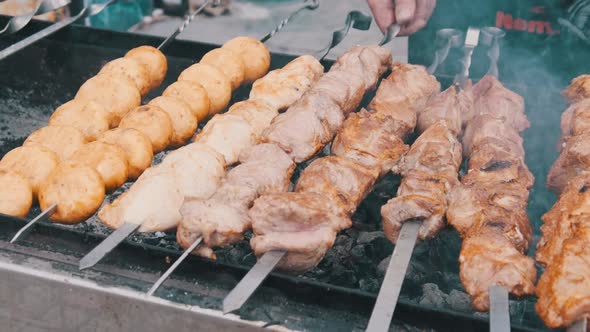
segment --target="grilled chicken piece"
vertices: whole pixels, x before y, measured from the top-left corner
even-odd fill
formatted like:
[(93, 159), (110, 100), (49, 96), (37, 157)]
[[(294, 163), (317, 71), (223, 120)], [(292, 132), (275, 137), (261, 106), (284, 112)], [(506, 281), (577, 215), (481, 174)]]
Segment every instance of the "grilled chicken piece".
[(588, 98), (590, 98), (590, 75), (580, 75), (572, 80), (571, 84), (561, 93), (569, 104), (573, 104)]
[(535, 255), (536, 260), (544, 266), (550, 265), (562, 251), (563, 247), (563, 243), (574, 235), (575, 229), (585, 224), (589, 226), (590, 205), (590, 179), (587, 175), (581, 175), (570, 180), (554, 206), (546, 213), (542, 216), (543, 224), (541, 227), (542, 236), (537, 245), (537, 249)]
[(170, 154), (161, 164), (144, 172), (130, 189), (117, 198), (113, 203), (104, 206), (99, 213), (99, 220), (109, 227), (117, 228), (124, 223), (137, 223), (142, 225), (139, 231), (165, 231), (176, 227), (182, 218), (179, 211), (185, 197), (200, 199), (207, 199), (213, 194), (218, 186), (225, 169), (224, 158), (218, 153), (204, 145), (197, 143), (193, 143), (179, 149)]
[[(360, 102), (359, 96), (375, 86), (381, 74), (387, 70), (386, 64), (390, 63), (390, 55), (383, 56), (384, 52), (378, 47), (362, 47), (346, 53), (341, 57), (339, 65), (334, 65), (328, 74), (322, 77), (314, 87), (286, 112), (277, 116), (268, 129), (263, 133), (264, 141), (277, 144), (291, 156), (294, 161), (301, 162), (308, 159), (318, 152), (323, 146), (332, 140), (337, 131), (341, 126), (346, 114), (357, 107)], [(335, 84), (334, 80), (343, 80), (348, 84)], [(356, 66), (351, 63), (355, 61), (358, 62)], [(342, 74), (332, 74), (335, 72), (342, 72)], [(327, 94), (328, 85), (330, 90)]]
[(408, 150), (408, 146), (401, 139), (405, 129), (400, 127), (400, 122), (389, 116), (374, 112), (369, 112), (363, 109), (360, 112), (351, 114), (345, 122), (339, 133), (336, 136), (331, 146), (332, 154), (355, 161), (369, 168), (379, 167), (381, 175), (387, 173), (399, 160), (404, 153)]
[(363, 78), (365, 84), (364, 89), (366, 91), (370, 91), (376, 88), (379, 78), (385, 73), (392, 63), (391, 53), (385, 48), (375, 45), (370, 45), (366, 46), (357, 46), (348, 51), (338, 58), (332, 67), (330, 71), (343, 71), (352, 73)]
[[(501, 120), (519, 132), (529, 127), (530, 124), (525, 114), (525, 108), (524, 99), (519, 95), (503, 86), (494, 76), (487, 75), (474, 85), (473, 90), (475, 97), (475, 116), (480, 115), (488, 115)], [(470, 122), (470, 119), (465, 120)]]
[[(370, 103), (369, 108), (378, 112), (388, 113), (393, 112), (395, 116), (393, 117), (407, 123), (409, 132), (413, 131), (415, 125), (416, 117), (415, 113), (423, 109), (431, 97), (440, 92), (440, 84), (435, 77), (429, 74), (423, 66), (404, 64), (394, 64), (392, 70), (392, 74), (381, 82), (375, 97)], [(400, 110), (404, 110), (406, 115), (402, 117)]]
[(474, 111), (474, 103), (472, 90), (470, 84), (465, 87), (467, 88), (460, 91), (453, 85), (443, 92), (437, 95), (431, 99), (425, 109), (418, 112), (417, 126), (418, 132), (422, 133), (430, 127), (439, 121), (444, 121), (446, 125), (455, 136), (459, 136), (462, 131), (463, 123), (462, 119), (471, 117)]
[(419, 236), (422, 240), (434, 237), (444, 227), (444, 218), (446, 207), (446, 193), (453, 187), (458, 184), (458, 172), (461, 162), (461, 146), (457, 139), (443, 121), (439, 121), (428, 129), (416, 140), (402, 160), (392, 169), (394, 173), (398, 173), (404, 176), (396, 197), (392, 199), (381, 209), (384, 231), (390, 241), (396, 242), (403, 223), (412, 220), (422, 220)]
[(177, 239), (180, 245), (185, 248), (189, 247), (199, 236), (203, 236), (203, 244), (196, 250), (195, 254), (215, 259), (212, 248), (226, 246), (243, 239), (244, 232), (252, 226), (247, 214), (254, 201), (259, 195), (270, 192), (283, 192), (288, 190), (290, 183), (290, 178), (294, 170), (295, 165), (286, 153), (273, 144), (261, 144), (255, 146), (241, 156), (239, 165), (228, 172), (227, 176), (215, 194), (209, 200), (186, 200), (181, 209), (182, 219), (177, 232)]
[(506, 151), (510, 151), (513, 155), (524, 156), (523, 140), (517, 131), (501, 119), (495, 118), (489, 115), (481, 115), (473, 118), (468, 124), (466, 128), (462, 139), (463, 147), (463, 155), (466, 157), (472, 156), (472, 148), (484, 146), (491, 139), (496, 139), (496, 142), (500, 142)]
[[(352, 160), (336, 156), (328, 156), (326, 157), (317, 159), (307, 166), (301, 174), (295, 189), (296, 192), (311, 192), (322, 194), (331, 200), (334, 207), (342, 211), (342, 213), (348, 215), (352, 214), (360, 203), (370, 191), (372, 187), (379, 175), (379, 169), (375, 168), (368, 168)], [(349, 228), (352, 224), (344, 224), (337, 227), (337, 231)]]
[(451, 189), (451, 185), (445, 178), (417, 171), (411, 173), (404, 177), (398, 191), (397, 196), (388, 201), (381, 209), (382, 220), (384, 232), (387, 237), (392, 243), (396, 243), (402, 226), (404, 222), (415, 220), (421, 221), (421, 226), (419, 232), (419, 239), (424, 240), (434, 237), (444, 226), (444, 218), (447, 205), (446, 198), (446, 192)]
[(582, 100), (570, 106), (561, 116), (561, 136), (558, 148), (559, 152), (564, 147), (568, 139), (572, 136), (590, 133), (590, 100)]
[(194, 141), (208, 146), (214, 150), (219, 152), (224, 156), (226, 165), (231, 165), (237, 162), (241, 152), (256, 144), (257, 140), (252, 126), (245, 120), (242, 117), (230, 114), (220, 114), (215, 116), (208, 122), (200, 133), (195, 137)]
[(465, 238), (462, 246), (459, 259), (460, 265), (460, 278), (467, 292), (472, 296), (474, 308), (479, 311), (488, 311), (490, 307), (489, 296), (489, 288), (493, 285), (498, 285), (506, 288), (512, 294), (519, 296), (534, 293), (534, 286), (537, 272), (532, 259), (524, 255), (514, 248), (506, 237), (492, 229), (483, 229), (477, 233)]
[(559, 195), (569, 180), (588, 171), (590, 164), (590, 133), (587, 133), (571, 137), (550, 169), (547, 179), (547, 187)]
[(458, 170), (462, 160), (461, 145), (457, 139), (445, 124), (441, 121), (427, 129), (412, 145), (409, 150), (398, 164), (392, 168), (393, 172), (405, 176), (413, 172), (423, 172), (429, 174), (435, 174), (447, 178), (449, 182), (457, 182)]
[(275, 117), (279, 114), (277, 109), (262, 100), (246, 100), (244, 101), (238, 102), (231, 106), (228, 111), (227, 114), (238, 116), (244, 119), (252, 128), (253, 132), (258, 139), (261, 136), (263, 131), (267, 128)]
[(284, 67), (270, 72), (262, 78), (254, 82), (249, 98), (252, 100), (263, 100), (268, 104), (279, 110), (284, 110), (298, 100), (302, 95), (306, 91), (319, 79), (323, 72), (323, 66), (313, 56), (305, 55), (297, 58), (289, 63)]
[(287, 250), (288, 252), (278, 265), (279, 269), (294, 273), (303, 273), (316, 266), (324, 256), (326, 251), (333, 245), (336, 235), (336, 229), (343, 225), (348, 225), (352, 223), (348, 216), (340, 214), (339, 211), (335, 211), (333, 202), (324, 195), (310, 192), (284, 192), (264, 195), (257, 199), (249, 212), (249, 216), (252, 221), (252, 226), (255, 234), (250, 243), (257, 257), (262, 256), (265, 252), (273, 250)]
[[(565, 241), (561, 252), (552, 259), (551, 263), (540, 278), (538, 283), (536, 292), (538, 299), (536, 306), (536, 310), (547, 326), (554, 328), (569, 326), (579, 319), (590, 318), (590, 281), (588, 277), (590, 273), (590, 233), (589, 222), (585, 221), (584, 227), (577, 229), (574, 237)], [(588, 215), (583, 218), (589, 219)]]

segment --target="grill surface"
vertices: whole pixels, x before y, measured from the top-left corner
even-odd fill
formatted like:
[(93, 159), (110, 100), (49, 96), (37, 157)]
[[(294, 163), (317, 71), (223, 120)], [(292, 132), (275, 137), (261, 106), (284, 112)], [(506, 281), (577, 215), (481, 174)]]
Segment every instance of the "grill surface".
[[(386, 266), (384, 260), (391, 254), (393, 247), (381, 232), (379, 209), (396, 191), (400, 179), (390, 175), (380, 182), (354, 215), (354, 227), (340, 234), (334, 246), (317, 268), (300, 277), (273, 274), (254, 298), (239, 313), (242, 318), (279, 322), (291, 328), (315, 330), (357, 330), (365, 326)], [(11, 57), (0, 63), (0, 155), (21, 144), (30, 132), (44, 125), (55, 108), (72, 98), (81, 84), (96, 73), (105, 62), (123, 55), (128, 49), (142, 44), (157, 45), (162, 39), (73, 26)], [(397, 324), (409, 323), (414, 326), (439, 330), (487, 330), (487, 314), (473, 313), (458, 276), (458, 257), (461, 241), (457, 233), (449, 228), (433, 240), (416, 246), (396, 313)], [(555, 146), (559, 132), (559, 117), (565, 106), (558, 94), (562, 87), (557, 81), (544, 91), (516, 82), (507, 82), (508, 86), (525, 97), (532, 128), (524, 133), (527, 163), (536, 178), (529, 205), (529, 215), (535, 231), (535, 243), (539, 235), (540, 217), (556, 199), (544, 187), (546, 174), (556, 155)], [(246, 240), (217, 252), (218, 262), (213, 262), (193, 257), (188, 259), (156, 295), (175, 301), (218, 309), (222, 298), (256, 261)], [(0, 222), (0, 252), (12, 257), (16, 264), (23, 257), (38, 257), (51, 262), (56, 268), (86, 278), (93, 278), (76, 270), (77, 261), (110, 232), (93, 217), (87, 222), (72, 227), (47, 223), (38, 226), (35, 232), (18, 246), (9, 245), (7, 241), (25, 221), (3, 216), (17, 222)], [(145, 291), (181, 252), (172, 233), (135, 234), (95, 269), (109, 276), (97, 278), (106, 285), (117, 285)], [(215, 46), (205, 44), (175, 41), (165, 52), (168, 56), (169, 70), (162, 87), (148, 96), (148, 100), (160, 94), (166, 86), (172, 83), (181, 71)], [(544, 328), (534, 311), (534, 298), (511, 301), (511, 321), (515, 330), (538, 330)], [(273, 53), (271, 69), (280, 67), (294, 57)], [(45, 25), (36, 21), (15, 39), (19, 39)], [(234, 101), (246, 99), (250, 88), (244, 87), (234, 93)], [(2, 39), (0, 43), (2, 49), (12, 41)], [(119, 190), (106, 199), (110, 201), (123, 191)], [(444, 86), (449, 83), (448, 77), (439, 77)], [(293, 312), (307, 319), (293, 319)], [(39, 212), (38, 207), (32, 211), (30, 217)], [(155, 164), (161, 160), (163, 153), (156, 158)]]

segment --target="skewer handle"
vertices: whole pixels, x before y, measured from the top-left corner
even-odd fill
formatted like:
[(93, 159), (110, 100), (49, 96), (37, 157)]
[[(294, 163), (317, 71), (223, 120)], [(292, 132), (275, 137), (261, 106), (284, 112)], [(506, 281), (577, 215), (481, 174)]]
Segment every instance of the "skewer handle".
[(498, 28), (494, 27), (485, 27), (481, 29), (482, 41), (485, 45), (490, 46), (487, 54), (490, 61), (490, 65), (487, 74), (498, 78), (499, 74), (498, 68), (498, 64), (500, 53), (501, 40), (506, 36), (504, 31)]
[(220, 0), (206, 0), (201, 6), (197, 8), (194, 12), (187, 16), (180, 26), (160, 44), (156, 49), (161, 50), (168, 46), (178, 35), (184, 31), (196, 16), (200, 13), (211, 3), (215, 6), (219, 5)]
[(263, 43), (270, 39), (287, 25), (293, 17), (294, 17), (299, 13), (304, 10), (316, 10), (319, 6), (319, 0), (313, 0), (309, 1), (305, 0), (304, 5), (292, 13), (287, 17), (280, 22), (275, 28), (260, 40)]
[(15, 236), (11, 239), (10, 243), (14, 243), (27, 235), (32, 231), (34, 226), (39, 222), (47, 219), (56, 211), (57, 207), (57, 203), (55, 203), (43, 211), (36, 217), (29, 222), (15, 234)]
[(437, 69), (446, 59), (451, 48), (460, 46), (462, 41), (462, 32), (456, 29), (449, 29), (442, 29), (437, 31), (436, 38), (436, 42), (437, 48), (435, 52), (433, 63), (429, 66), (427, 70), (429, 74), (433, 74)]
[(169, 277), (176, 269), (188, 256), (202, 241), (202, 237), (198, 237), (193, 243), (190, 247), (186, 249), (183, 253), (173, 264), (154, 284), (147, 293), (148, 296), (152, 296), (165, 280), (167, 280)]
[(267, 277), (274, 268), (285, 255), (287, 251), (269, 251), (264, 254), (230, 293), (223, 299), (223, 312), (228, 313), (237, 310), (242, 307), (245, 302), (250, 298), (255, 291)]
[(320, 53), (316, 56), (320, 61), (324, 59), (334, 47), (341, 43), (343, 39), (347, 36), (349, 32), (351, 27), (355, 29), (364, 31), (369, 29), (372, 21), (372, 17), (363, 13), (359, 11), (352, 11), (347, 14), (345, 25), (342, 29), (337, 30), (333, 32), (331, 41), (328, 47), (317, 53)]
[(469, 77), (469, 72), (472, 60), (472, 56), (475, 48), (478, 45), (479, 41), (480, 30), (477, 28), (469, 27), (466, 35), (464, 47), (464, 55), (462, 72), (455, 77), (455, 83), (458, 83), (460, 87), (464, 87)]
[(491, 286), (489, 291), (490, 301), (490, 332), (510, 332), (511, 328), (510, 326), (509, 303), (508, 292), (506, 288), (496, 285)]
[(369, 332), (381, 332), (388, 331), (390, 326), (406, 272), (417, 240), (421, 222), (415, 220), (404, 223), (402, 227), (394, 250), (392, 255), (382, 284), (368, 325), (366, 331)]

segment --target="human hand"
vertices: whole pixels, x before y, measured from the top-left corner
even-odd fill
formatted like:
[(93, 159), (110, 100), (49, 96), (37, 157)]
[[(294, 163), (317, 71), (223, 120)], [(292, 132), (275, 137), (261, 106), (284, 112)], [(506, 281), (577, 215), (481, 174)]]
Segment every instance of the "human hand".
[(399, 35), (410, 35), (416, 32), (426, 26), (428, 20), (432, 14), (436, 5), (436, 0), (367, 0), (377, 24), (384, 33), (391, 24), (397, 23), (402, 27)]

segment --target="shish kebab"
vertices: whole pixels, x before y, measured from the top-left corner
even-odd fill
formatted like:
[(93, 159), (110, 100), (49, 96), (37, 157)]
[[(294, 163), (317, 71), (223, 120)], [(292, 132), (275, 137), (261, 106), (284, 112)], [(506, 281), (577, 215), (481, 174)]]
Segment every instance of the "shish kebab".
[[(263, 192), (277, 190), (287, 190), (283, 186), (288, 186), (294, 165), (290, 158), (276, 145), (261, 143), (253, 146), (241, 148), (241, 152), (238, 157), (241, 164), (230, 170), (215, 193), (209, 199), (194, 197), (186, 198), (180, 210), (183, 219), (196, 223), (187, 230), (182, 228), (182, 222), (177, 234), (179, 241), (186, 249), (179, 259), (171, 266), (153, 286), (147, 294), (152, 295), (181, 262), (191, 253), (211, 258), (215, 258), (211, 247), (216, 246), (228, 245), (241, 239), (244, 233), (250, 226), (247, 217), (247, 210), (255, 198)], [(353, 22), (356, 28), (367, 28), (371, 18), (359, 12), (350, 12), (347, 21), (347, 26), (343, 29), (335, 32), (333, 40), (328, 51), (342, 40)], [(263, 132), (271, 126), (271, 121), (279, 114), (274, 114), (268, 121), (264, 121), (257, 132), (257, 136), (264, 136)], [(312, 105), (308, 102), (304, 107), (316, 107), (331, 106), (326, 100), (318, 99), (316, 103), (312, 97)], [(312, 89), (328, 89), (323, 78)], [(296, 102), (290, 109), (294, 108), (303, 103), (311, 92), (307, 92), (302, 99)], [(229, 114), (235, 111), (239, 112), (243, 105), (239, 103), (230, 108)], [(302, 126), (308, 123), (308, 119), (300, 118), (301, 123), (296, 121), (290, 125)], [(318, 70), (316, 81), (323, 72), (323, 67), (315, 59)], [(299, 89), (298, 99), (308, 88), (307, 84), (305, 89)], [(330, 116), (336, 114), (333, 110), (321, 116)], [(339, 77), (343, 81), (342, 75), (335, 74), (332, 82)], [(299, 114), (313, 117), (313, 113), (306, 112)], [(253, 95), (261, 87), (256, 85), (253, 89)], [(204, 238), (205, 243), (195, 250)], [(293, 99), (288, 103), (281, 103), (286, 106), (292, 104)], [(326, 118), (330, 121), (339, 120)], [(292, 81), (294, 77), (286, 78)], [(341, 98), (346, 98), (347, 94)]]
[[(474, 234), (488, 226), (484, 194), (498, 199), (502, 209), (511, 202), (512, 196), (501, 196), (503, 192), (487, 193), (481, 188), (469, 195), (459, 195), (467, 188), (487, 187), (494, 175), (492, 171), (506, 168), (519, 170), (518, 176), (530, 174), (521, 160), (519, 165), (515, 160), (497, 160), (499, 165), (484, 169), (502, 156), (495, 148), (503, 144), (499, 138), (487, 138), (487, 136), (505, 132), (508, 137), (520, 143), (523, 155), (522, 140), (517, 133), (529, 126), (525, 116), (522, 98), (506, 89), (492, 77), (486, 77), (476, 87), (475, 106), (470, 84), (466, 78), (457, 82), (467, 82), (464, 90), (457, 94), (454, 86), (433, 100), (430, 106), (420, 113), (418, 126), (421, 132), (440, 118), (444, 119), (452, 133), (457, 136), (467, 124), (467, 131), (463, 137), (464, 155), (471, 157), (469, 175), (463, 178), (463, 186), (458, 185), (457, 178), (461, 157), (452, 147), (457, 145), (440, 135), (438, 140), (434, 139), (435, 128), (427, 129), (413, 146), (398, 168), (404, 176), (396, 197), (382, 208), (384, 230), (389, 239), (396, 243), (396, 249), (393, 254), (367, 331), (386, 330), (392, 317), (396, 300), (400, 290), (413, 247), (417, 239), (426, 240), (436, 235), (444, 225), (445, 212), (450, 223), (457, 227), (457, 221), (479, 224), (469, 232), (464, 229), (459, 229), (466, 238), (461, 257), (461, 278), (468, 292), (475, 297), (474, 306), (479, 310), (487, 310), (491, 300), (490, 329), (500, 331), (509, 330), (508, 295), (505, 286), (516, 295), (530, 294), (534, 286), (535, 275), (530, 259), (522, 254), (526, 246), (519, 242), (520, 255), (510, 252), (517, 263), (524, 263), (522, 279), (514, 278), (510, 280), (495, 277), (493, 262), (487, 265), (483, 264), (488, 257), (481, 257), (475, 252), (467, 250), (468, 244), (477, 245), (477, 240), (471, 241), (468, 235)], [(522, 232), (524, 237), (531, 231), (525, 211), (526, 198), (520, 202), (519, 221), (517, 232)], [(477, 263), (484, 265), (491, 277), (486, 283), (477, 279), (477, 274), (472, 271)], [(476, 200), (468, 217), (461, 214), (462, 203)], [(427, 182), (428, 177), (420, 174), (427, 172), (438, 176), (437, 185)], [(509, 229), (514, 225), (507, 221), (498, 220), (497, 226)], [(531, 183), (524, 181), (523, 189), (527, 196)], [(505, 119), (508, 125), (503, 125), (501, 121), (493, 122), (494, 118)], [(474, 135), (482, 139), (476, 143), (472, 142)], [(499, 130), (511, 125), (519, 131), (512, 129)], [(435, 150), (437, 146), (444, 147), (446, 141), (447, 149)]]
[[(164, 231), (176, 228), (181, 219), (180, 209), (185, 199), (205, 199), (212, 195), (218, 186), (227, 166), (235, 164), (239, 159), (241, 152), (256, 143), (261, 132), (280, 110), (287, 108), (305, 92), (324, 70), (317, 60), (310, 56), (304, 56), (292, 66), (274, 72), (254, 84), (250, 96), (252, 100), (234, 105), (230, 113), (214, 117), (195, 139), (195, 143), (181, 149), (166, 157), (160, 167), (153, 167), (126, 192), (111, 204), (104, 207), (98, 215), (100, 220), (109, 227), (118, 229), (80, 261), (80, 269), (91, 267), (98, 262), (126, 237), (137, 229), (142, 232)], [(196, 154), (190, 152), (191, 147), (200, 150), (201, 160), (195, 158)], [(359, 21), (354, 23), (355, 28), (359, 25), (365, 29), (369, 26)], [(177, 170), (166, 174), (160, 174), (168, 168)], [(369, 16), (364, 16), (363, 20), (370, 20)], [(146, 207), (145, 201), (153, 202)], [(347, 20), (348, 24), (353, 24), (353, 20)]]
[[(412, 253), (419, 235), (430, 232), (434, 236), (444, 225), (443, 217), (446, 207), (445, 195), (457, 181), (458, 165), (453, 170), (457, 157), (455, 140), (462, 130), (461, 116), (458, 112), (465, 111), (470, 99), (465, 93), (458, 94), (454, 86), (431, 100), (425, 110), (425, 104), (413, 106), (418, 114), (417, 123), (419, 132), (424, 135), (417, 139), (408, 153), (408, 162), (404, 161), (392, 170), (405, 177), (398, 190), (398, 196), (389, 201), (381, 210), (384, 231), (389, 240), (396, 245), (391, 257), (372, 313), (366, 331), (384, 331), (389, 329)], [(455, 76), (455, 83), (458, 87), (469, 83), (469, 73), (472, 53), (479, 41), (479, 31), (470, 27), (465, 39), (463, 64), (461, 72)], [(453, 44), (458, 44), (462, 34), (456, 30), (442, 30), (437, 33), (437, 41), (446, 41), (446, 47), (443, 51), (445, 55)], [(447, 130), (440, 128), (431, 132), (425, 131), (440, 120), (446, 123)], [(441, 61), (437, 52), (433, 64), (427, 69), (430, 74), (434, 73)], [(431, 144), (436, 148), (426, 149)], [(446, 161), (446, 165), (440, 162)]]
[(590, 183), (589, 173), (590, 169), (588, 161), (590, 139), (588, 122), (590, 111), (590, 75), (583, 75), (574, 79), (563, 94), (570, 106), (562, 115), (562, 126), (561, 154), (552, 167), (548, 179), (548, 185), (553, 189), (561, 192), (557, 202), (542, 218), (544, 223), (541, 227), (542, 236), (538, 244), (535, 259), (546, 268), (538, 281), (537, 292), (538, 299), (536, 310), (547, 326), (554, 328), (569, 326), (568, 332), (586, 331), (587, 320), (590, 315), (588, 304), (589, 297), (588, 277), (590, 269), (588, 244), (590, 240), (588, 207), (590, 203), (588, 187)]
[[(231, 98), (231, 89), (243, 82), (251, 82), (266, 72), (270, 64), (270, 56), (267, 49), (258, 41), (245, 37), (238, 37), (225, 44), (223, 48), (211, 51), (202, 60), (200, 64), (194, 65), (187, 80), (174, 83), (164, 91), (164, 95), (151, 101), (149, 105), (139, 107), (142, 94), (160, 85), (166, 73), (166, 58), (159, 50), (148, 46), (142, 46), (128, 52), (126, 56), (107, 63), (100, 73), (82, 86), (75, 99), (59, 107), (50, 120), (50, 126), (37, 131), (27, 139), (32, 147), (18, 148), (8, 153), (0, 163), (0, 169), (11, 170), (15, 169), (24, 174), (34, 183), (35, 195), (43, 182), (55, 171), (59, 175), (52, 176), (54, 183), (45, 187), (53, 188), (65, 184), (66, 190), (54, 191), (52, 199), (39, 199), (43, 212), (17, 233), (12, 242), (30, 230), (37, 221), (48, 217), (57, 222), (76, 223), (84, 220), (96, 211), (104, 199), (105, 183), (109, 189), (113, 189), (125, 182), (126, 178), (135, 179), (151, 164), (154, 152), (159, 152), (169, 144), (174, 147), (184, 144), (193, 134), (199, 121), (224, 109)], [(203, 8), (206, 3), (186, 18), (182, 25), (158, 47), (163, 48), (188, 25)], [(304, 9), (317, 9), (317, 2), (307, 4), (286, 19)], [(284, 23), (269, 33), (265, 38), (270, 38), (280, 30)], [(65, 159), (68, 164), (58, 168), (57, 164)], [(189, 79), (194, 75), (199, 75), (199, 80)], [(69, 157), (78, 151), (84, 152), (74, 157)], [(61, 198), (61, 212), (56, 204)]]
[[(267, 193), (256, 199), (248, 214), (255, 235), (250, 243), (259, 261), (223, 301), (223, 312), (229, 312), (240, 308), (274, 267), (293, 273), (302, 273), (316, 266), (333, 243), (337, 232), (351, 226), (350, 216), (362, 199), (371, 189), (375, 181), (387, 171), (407, 148), (401, 138), (410, 131), (416, 118), (407, 104), (426, 100), (434, 91), (430, 91), (429, 80), (434, 81), (438, 90), (438, 83), (420, 66), (395, 64), (391, 75), (382, 81), (375, 97), (369, 106), (371, 110), (352, 114), (337, 131), (332, 147), (332, 156), (317, 159), (305, 168), (295, 187), (295, 192), (281, 192)], [(279, 142), (279, 144), (289, 146), (296, 162), (308, 159), (317, 151), (309, 139), (303, 143)], [(372, 84), (376, 84), (379, 76), (371, 74)], [(350, 59), (344, 58), (337, 60), (344, 64)]]

